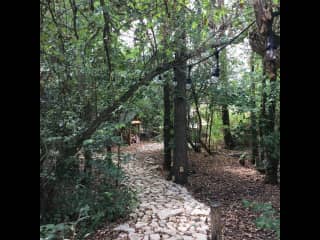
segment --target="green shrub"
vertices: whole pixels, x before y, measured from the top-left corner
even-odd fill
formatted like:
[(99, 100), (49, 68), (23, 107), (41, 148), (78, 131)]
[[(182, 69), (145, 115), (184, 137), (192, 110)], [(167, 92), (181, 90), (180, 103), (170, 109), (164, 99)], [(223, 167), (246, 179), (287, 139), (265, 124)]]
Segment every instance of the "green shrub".
[(123, 171), (105, 158), (92, 160), (90, 161), (95, 173), (75, 171), (72, 163), (72, 158), (61, 162), (62, 166), (59, 168), (60, 174), (50, 182), (54, 190), (50, 211), (42, 212), (41, 217), (41, 222), (40, 231), (42, 239), (63, 239), (63, 237), (77, 236), (73, 239), (81, 239), (87, 234), (95, 230), (105, 219), (109, 221), (114, 221), (119, 218), (124, 217), (135, 207), (136, 201), (135, 194), (120, 182), (125, 178)]
[(64, 239), (65, 236), (69, 234), (70, 234), (71, 228), (71, 223), (70, 225), (63, 223), (59, 223), (61, 224), (48, 224), (40, 226), (40, 240), (49, 240)]
[(240, 121), (238, 125), (237, 125), (231, 129), (232, 135), (236, 144), (237, 147), (239, 148), (248, 147), (250, 144), (249, 139), (250, 141), (250, 130), (248, 122), (244, 122)]
[(254, 211), (260, 213), (260, 216), (255, 220), (256, 226), (260, 229), (269, 229), (275, 231), (277, 235), (278, 239), (280, 239), (280, 218), (276, 216), (276, 212), (275, 210), (270, 203), (262, 203), (250, 202), (246, 200), (243, 200), (243, 204), (245, 208), (250, 208)]
[(265, 145), (268, 149), (272, 149), (272, 157), (280, 159), (280, 132), (278, 131), (276, 131), (271, 134), (264, 136), (263, 140)]

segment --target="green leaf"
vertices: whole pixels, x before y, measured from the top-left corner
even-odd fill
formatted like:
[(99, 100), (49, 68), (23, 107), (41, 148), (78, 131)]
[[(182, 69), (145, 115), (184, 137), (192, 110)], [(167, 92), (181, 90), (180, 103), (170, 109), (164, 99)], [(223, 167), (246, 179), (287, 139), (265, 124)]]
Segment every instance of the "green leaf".
[(196, 29), (197, 27), (197, 22), (193, 21), (195, 22), (192, 22), (192, 26), (191, 27), (192, 29)]
[(92, 139), (88, 139), (84, 141), (83, 144), (85, 146), (86, 146), (90, 145), (94, 143), (94, 140)]

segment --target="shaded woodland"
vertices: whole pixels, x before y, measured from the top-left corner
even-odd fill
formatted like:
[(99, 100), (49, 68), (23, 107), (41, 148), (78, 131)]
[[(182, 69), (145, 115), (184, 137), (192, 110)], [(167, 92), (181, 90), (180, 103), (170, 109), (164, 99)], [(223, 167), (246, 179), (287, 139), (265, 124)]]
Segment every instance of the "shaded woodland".
[[(159, 233), (153, 227), (148, 234), (132, 226), (133, 219), (139, 224), (156, 216), (167, 224), (183, 221), (186, 226), (193, 220), (186, 204), (178, 215), (162, 219), (163, 210), (153, 209), (153, 216), (143, 209), (144, 215), (135, 214), (141, 205), (148, 205), (154, 198), (166, 199), (167, 195), (159, 196), (167, 189), (174, 189), (177, 183), (177, 195), (181, 194), (194, 203), (202, 207), (201, 211), (214, 202), (221, 203), (221, 209), (224, 239), (280, 239), (280, 145), (280, 2), (273, 0), (153, 0), (98, 0), (40, 0), (40, 239), (210, 239), (208, 220), (198, 216), (202, 225), (193, 229), (176, 225), (174, 233)], [(135, 189), (141, 181), (148, 180), (152, 181), (144, 189), (148, 188), (152, 197)], [(113, 227), (128, 221), (130, 228), (126, 230), (112, 231)], [(177, 204), (168, 196), (168, 202), (173, 209), (181, 209)], [(192, 235), (182, 235), (185, 231)]]

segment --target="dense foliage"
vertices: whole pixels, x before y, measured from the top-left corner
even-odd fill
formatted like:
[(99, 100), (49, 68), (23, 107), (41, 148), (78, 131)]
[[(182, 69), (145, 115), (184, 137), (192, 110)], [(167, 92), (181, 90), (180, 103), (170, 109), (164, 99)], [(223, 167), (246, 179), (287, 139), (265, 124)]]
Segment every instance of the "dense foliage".
[[(40, 0), (40, 119), (40, 198), (41, 204), (40, 219), (43, 236), (78, 234), (77, 238), (90, 232), (105, 219), (112, 221), (127, 214), (134, 205), (135, 197), (131, 190), (121, 185), (124, 175), (120, 167), (115, 165), (118, 159), (117, 154), (109, 150), (125, 144), (123, 136), (130, 127), (131, 120), (137, 118), (143, 122), (143, 130), (151, 132), (161, 141), (164, 115), (163, 88), (167, 83), (172, 94), (176, 96), (175, 83), (176, 74), (173, 70), (182, 62), (192, 66), (190, 73), (191, 88), (186, 90), (188, 144), (196, 150), (200, 147), (211, 154), (219, 146), (242, 149), (249, 149), (256, 143), (258, 151), (252, 151), (252, 158), (258, 169), (272, 175), (274, 167), (280, 157), (280, 127), (279, 72), (276, 81), (271, 75), (265, 52), (258, 51), (248, 33), (259, 32), (260, 25), (256, 8), (248, 1), (188, 1), (184, 0), (166, 1), (132, 0), (128, 1), (86, 0)], [(218, 63), (213, 57), (215, 50), (223, 47), (220, 53), (221, 74), (219, 79), (212, 78), (213, 67)], [(279, 5), (278, 1), (267, 1), (273, 10)], [(257, 26), (242, 32), (248, 25), (255, 21)], [(274, 30), (278, 35), (279, 21), (276, 17)], [(121, 154), (120, 158), (123, 162), (126, 157)]]

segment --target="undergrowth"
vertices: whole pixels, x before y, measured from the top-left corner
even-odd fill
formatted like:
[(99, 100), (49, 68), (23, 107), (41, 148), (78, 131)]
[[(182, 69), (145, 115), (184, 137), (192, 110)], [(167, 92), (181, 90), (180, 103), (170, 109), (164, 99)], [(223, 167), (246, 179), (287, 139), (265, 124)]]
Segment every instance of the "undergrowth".
[(254, 211), (259, 213), (260, 215), (255, 221), (256, 226), (260, 229), (267, 229), (275, 231), (275, 232), (277, 236), (279, 240), (280, 238), (280, 218), (276, 215), (276, 211), (272, 206), (270, 203), (263, 203), (251, 202), (247, 200), (243, 200), (243, 203), (244, 207), (252, 209)]
[(40, 215), (40, 237), (44, 240), (58, 240), (67, 238), (74, 240), (83, 239), (104, 223), (107, 221), (111, 222), (128, 215), (136, 205), (137, 201), (135, 195), (135, 193), (121, 183), (125, 177), (124, 172), (105, 155), (99, 158), (89, 160), (86, 164), (91, 167), (83, 171), (78, 171), (71, 167), (78, 160), (74, 157), (67, 160), (63, 161), (63, 167), (50, 176), (42, 176), (42, 178), (47, 180), (45, 185), (41, 190), (44, 192), (52, 192), (47, 194), (46, 198), (50, 197), (50, 204), (46, 211), (42, 211)]

